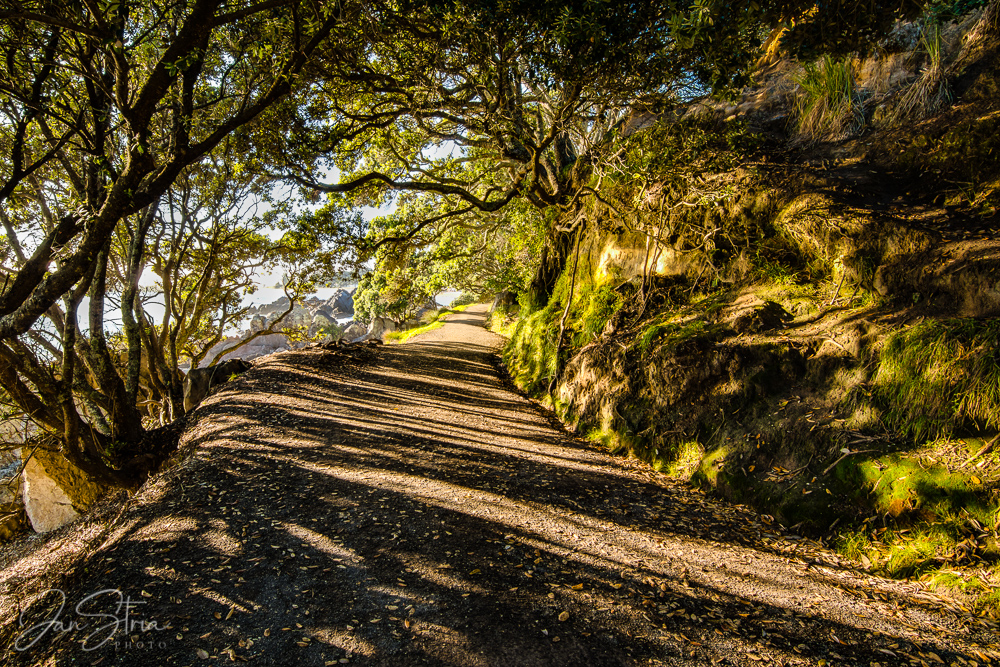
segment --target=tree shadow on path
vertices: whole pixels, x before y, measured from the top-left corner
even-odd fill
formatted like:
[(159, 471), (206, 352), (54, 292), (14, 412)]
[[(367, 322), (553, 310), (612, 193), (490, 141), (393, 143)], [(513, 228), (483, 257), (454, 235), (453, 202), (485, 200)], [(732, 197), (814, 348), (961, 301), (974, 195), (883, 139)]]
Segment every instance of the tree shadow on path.
[[(914, 605), (904, 584), (885, 582), (841, 568), (830, 555), (775, 535), (753, 513), (702, 496), (636, 463), (614, 457), (553, 427), (536, 406), (505, 388), (493, 365), (491, 347), (460, 341), (445, 341), (335, 353), (315, 349), (274, 356), (202, 405), (184, 439), (191, 456), (146, 486), (126, 507), (111, 532), (67, 580), (63, 619), (91, 624), (62, 633), (53, 625), (34, 645), (18, 651), (30, 638), (13, 618), (5, 618), (5, 664), (210, 664), (245, 660), (260, 665), (520, 665), (817, 664), (903, 664), (989, 657), (991, 635), (970, 630), (955, 614)], [(97, 620), (120, 619), (115, 593), (94, 599), (88, 609), (110, 618), (81, 617), (71, 607), (102, 588), (115, 590), (135, 601), (132, 619), (157, 623), (155, 628), (132, 627), (98, 648)], [(52, 593), (25, 603), (27, 626), (53, 619), (60, 597)], [(448, 323), (476, 324), (482, 317), (474, 312)]]

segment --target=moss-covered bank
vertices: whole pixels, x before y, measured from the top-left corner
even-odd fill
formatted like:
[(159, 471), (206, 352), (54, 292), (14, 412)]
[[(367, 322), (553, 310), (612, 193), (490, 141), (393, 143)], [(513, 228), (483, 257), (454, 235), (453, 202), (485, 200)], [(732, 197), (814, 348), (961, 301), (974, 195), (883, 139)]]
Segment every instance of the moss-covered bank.
[[(588, 213), (591, 223), (546, 307), (506, 321), (505, 363), (518, 387), (549, 404), (577, 432), (739, 502), (750, 503), (774, 520), (825, 539), (867, 567), (896, 576), (924, 576), (937, 582), (981, 590), (983, 607), (995, 611), (1000, 574), (1000, 447), (995, 446), (1000, 424), (1000, 251), (989, 185), (1000, 173), (1000, 151), (977, 151), (979, 190), (966, 198), (960, 225), (927, 224), (948, 215), (942, 182), (968, 174), (968, 163), (947, 156), (968, 143), (956, 127), (979, 128), (997, 114), (997, 100), (982, 100), (957, 123), (940, 119), (923, 128), (924, 146), (871, 154), (870, 147), (899, 141), (899, 130), (889, 129), (835, 145), (799, 149), (760, 117), (726, 121), (727, 112), (663, 121), (655, 131), (628, 139), (623, 154), (647, 172), (641, 184), (610, 175)], [(886, 171), (885, 181), (873, 184), (871, 172)]]

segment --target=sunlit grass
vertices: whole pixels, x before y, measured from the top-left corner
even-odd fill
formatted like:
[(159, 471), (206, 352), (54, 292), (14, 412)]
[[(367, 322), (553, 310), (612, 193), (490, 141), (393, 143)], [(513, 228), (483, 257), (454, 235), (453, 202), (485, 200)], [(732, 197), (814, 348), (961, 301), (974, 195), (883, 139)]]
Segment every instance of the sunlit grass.
[(875, 398), (883, 409), (886, 425), (917, 440), (949, 435), (958, 430), (997, 429), (1000, 425), (1000, 320), (959, 319), (946, 321), (927, 321), (891, 336), (882, 352), (874, 379)]
[(654, 468), (666, 470), (671, 476), (685, 481), (689, 481), (702, 462), (704, 450), (701, 444), (693, 440), (684, 442), (677, 446), (668, 463), (658, 465), (654, 464)]

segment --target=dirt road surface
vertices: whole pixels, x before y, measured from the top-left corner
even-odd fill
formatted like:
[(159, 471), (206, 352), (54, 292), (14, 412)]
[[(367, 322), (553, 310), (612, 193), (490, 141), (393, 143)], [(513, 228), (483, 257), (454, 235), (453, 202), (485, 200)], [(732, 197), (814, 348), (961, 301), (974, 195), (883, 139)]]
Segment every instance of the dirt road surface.
[(409, 344), (332, 352), (316, 349), (274, 355), (206, 401), (197, 411), (181, 442), (187, 457), (122, 504), (120, 496), (88, 519), (6, 553), (0, 584), (5, 664), (200, 665), (576, 665), (973, 665), (1000, 664), (995, 628), (950, 599), (931, 595), (915, 584), (885, 581), (867, 574), (808, 540), (785, 534), (751, 511), (704, 496), (637, 462), (614, 457), (558, 428), (544, 411), (509, 388), (496, 368), (500, 339), (482, 328), (486, 307), (476, 306)]

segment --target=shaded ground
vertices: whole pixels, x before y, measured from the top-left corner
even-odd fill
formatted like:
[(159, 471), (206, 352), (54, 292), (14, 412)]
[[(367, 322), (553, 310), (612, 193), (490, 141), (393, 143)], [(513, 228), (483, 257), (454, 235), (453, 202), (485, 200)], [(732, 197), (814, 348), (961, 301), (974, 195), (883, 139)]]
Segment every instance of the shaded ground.
[[(885, 581), (842, 567), (836, 556), (805, 540), (779, 536), (758, 516), (692, 492), (639, 464), (608, 455), (553, 426), (544, 412), (506, 387), (494, 365), (498, 339), (482, 329), (483, 306), (450, 317), (448, 325), (404, 345), (331, 352), (316, 349), (272, 356), (199, 407), (181, 444), (191, 455), (126, 502), (112, 497), (90, 520), (8, 550), (0, 580), (4, 664), (184, 665), (241, 662), (264, 665), (465, 665), (872, 664), (986, 664), (1000, 659), (994, 627), (962, 610), (961, 602), (932, 597), (910, 584)], [(121, 598), (129, 598), (131, 629), (96, 647), (125, 621)], [(66, 591), (66, 608), (58, 615), (59, 593), (38, 594), (50, 585)], [(48, 624), (27, 635), (24, 629), (57, 617), (63, 626)], [(18, 627), (17, 614), (24, 607), (25, 627)], [(106, 588), (77, 611), (77, 603)]]

